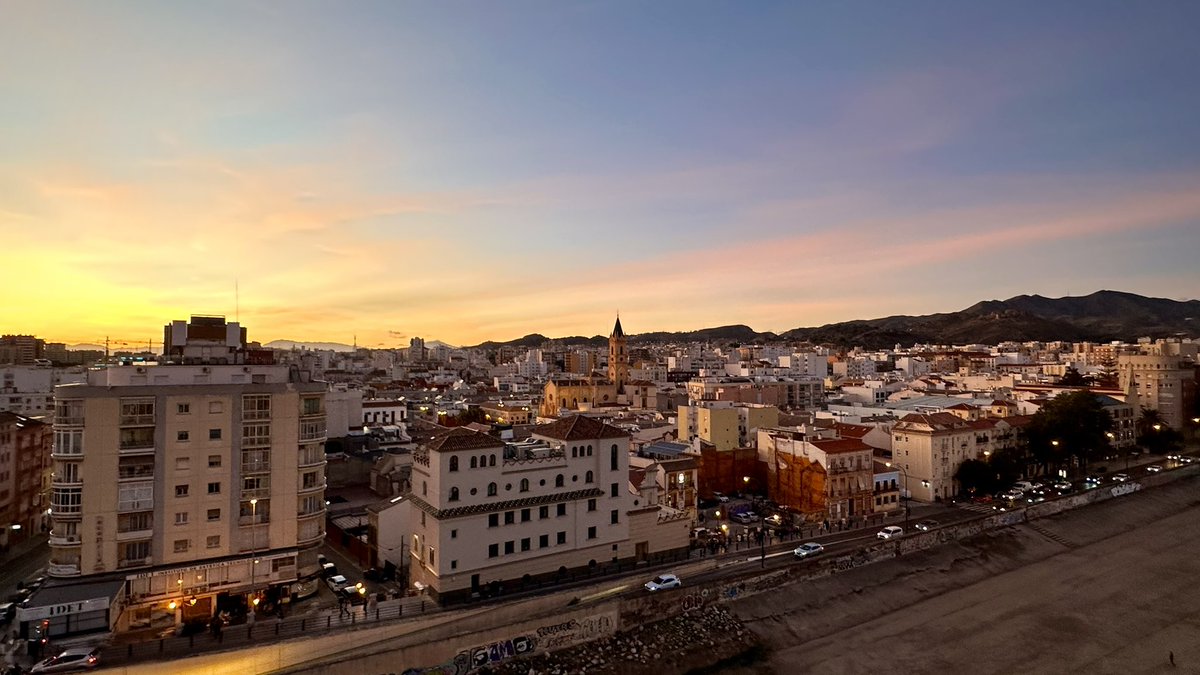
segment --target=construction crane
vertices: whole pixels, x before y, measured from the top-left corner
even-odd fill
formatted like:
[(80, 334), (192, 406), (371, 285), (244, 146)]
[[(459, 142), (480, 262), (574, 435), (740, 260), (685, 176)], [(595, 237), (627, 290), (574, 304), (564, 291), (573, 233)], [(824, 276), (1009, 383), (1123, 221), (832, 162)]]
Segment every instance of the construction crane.
[[(107, 336), (102, 340), (105, 346), (105, 361), (109, 358), (111, 350), (116, 349), (124, 349), (137, 352), (143, 351), (143, 347), (146, 353), (155, 353), (153, 346), (154, 342), (152, 339), (142, 340), (132, 340), (111, 338)], [(160, 346), (163, 343), (159, 342)]]

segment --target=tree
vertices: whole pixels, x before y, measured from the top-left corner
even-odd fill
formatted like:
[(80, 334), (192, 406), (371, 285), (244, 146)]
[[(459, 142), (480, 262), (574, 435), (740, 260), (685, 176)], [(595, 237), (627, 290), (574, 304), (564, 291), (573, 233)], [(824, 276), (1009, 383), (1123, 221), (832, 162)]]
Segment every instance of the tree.
[(1067, 367), (1062, 378), (1058, 382), (1059, 385), (1066, 386), (1087, 386), (1091, 383), (1091, 379), (1084, 376), (1074, 367)]
[(1039, 410), (1025, 430), (1025, 436), (1029, 452), (1043, 472), (1047, 474), (1075, 464), (1084, 469), (1092, 458), (1108, 454), (1111, 450), (1107, 434), (1113, 427), (1113, 419), (1091, 391), (1083, 390), (1058, 395)]
[(991, 494), (997, 491), (997, 479), (993, 468), (986, 462), (975, 459), (967, 459), (962, 462), (953, 478), (958, 482), (960, 494), (971, 496), (982, 494)]
[(1164, 455), (1181, 449), (1183, 445), (1183, 438), (1181, 433), (1162, 422), (1161, 416), (1156, 409), (1142, 408), (1137, 426), (1139, 431), (1138, 444), (1150, 453)]

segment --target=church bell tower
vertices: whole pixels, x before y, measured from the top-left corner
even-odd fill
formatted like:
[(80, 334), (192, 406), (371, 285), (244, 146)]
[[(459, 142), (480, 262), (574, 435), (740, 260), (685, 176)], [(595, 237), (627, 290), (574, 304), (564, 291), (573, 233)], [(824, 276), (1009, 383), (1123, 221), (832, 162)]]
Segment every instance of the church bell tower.
[(628, 380), (629, 359), (627, 348), (627, 339), (623, 331), (618, 314), (612, 333), (609, 338), (608, 378), (617, 388), (618, 394), (624, 394), (624, 385)]

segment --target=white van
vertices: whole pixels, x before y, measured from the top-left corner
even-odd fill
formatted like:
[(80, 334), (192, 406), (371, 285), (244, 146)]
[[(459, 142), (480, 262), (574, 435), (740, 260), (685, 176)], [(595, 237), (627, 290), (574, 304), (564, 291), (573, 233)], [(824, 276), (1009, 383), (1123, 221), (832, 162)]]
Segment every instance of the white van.
[(1024, 492), (1034, 489), (1034, 485), (1028, 481), (1017, 481), (1013, 486), (1013, 490), (1018, 490)]

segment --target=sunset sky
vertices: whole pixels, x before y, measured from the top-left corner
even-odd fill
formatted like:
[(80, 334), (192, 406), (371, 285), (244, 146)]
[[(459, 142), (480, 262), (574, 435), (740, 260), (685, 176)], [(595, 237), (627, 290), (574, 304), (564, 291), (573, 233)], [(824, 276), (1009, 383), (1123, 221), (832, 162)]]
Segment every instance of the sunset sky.
[(396, 347), (415, 335), (462, 345), (538, 332), (551, 336), (606, 334), (618, 309), (628, 333), (736, 324), (777, 331), (857, 318), (959, 310), (979, 300), (1033, 293), (1056, 297), (1107, 288), (1178, 299), (1200, 297), (1200, 3), (1192, 2), (519, 2), (0, 2), (0, 332), (32, 333), (54, 341), (160, 340), (162, 324), (195, 313), (235, 315), (240, 288), (240, 318), (254, 340), (297, 339)]

